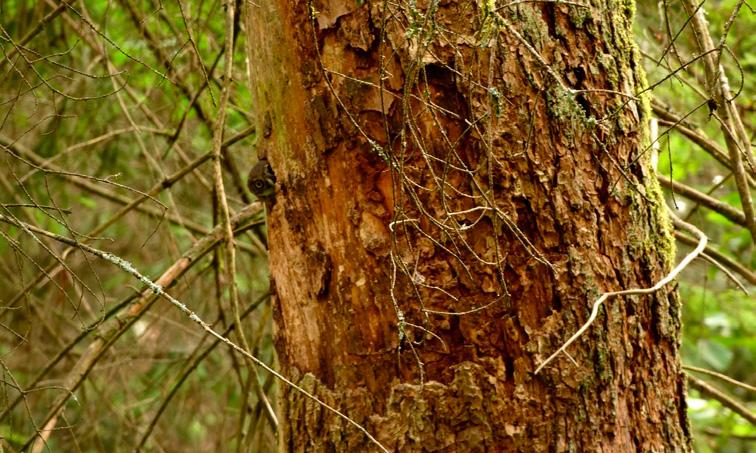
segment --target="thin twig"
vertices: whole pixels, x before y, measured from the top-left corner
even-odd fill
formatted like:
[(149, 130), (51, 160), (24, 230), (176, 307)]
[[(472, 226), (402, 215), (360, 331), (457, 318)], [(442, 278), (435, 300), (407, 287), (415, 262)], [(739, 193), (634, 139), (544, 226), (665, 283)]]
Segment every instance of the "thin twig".
[(745, 217), (742, 212), (725, 202), (720, 201), (706, 194), (674, 180), (667, 176), (657, 174), (657, 179), (662, 186), (699, 204), (723, 216), (734, 223), (742, 226), (747, 227)]
[(686, 365), (683, 365), (683, 369), (712, 376), (734, 385), (742, 388), (747, 390), (751, 392), (756, 392), (756, 387), (750, 385), (732, 378), (723, 374), (710, 370), (698, 367)]
[(702, 380), (688, 374), (687, 375), (688, 384), (703, 394), (712, 398), (718, 401), (723, 405), (753, 424), (756, 425), (756, 415), (739, 402)]

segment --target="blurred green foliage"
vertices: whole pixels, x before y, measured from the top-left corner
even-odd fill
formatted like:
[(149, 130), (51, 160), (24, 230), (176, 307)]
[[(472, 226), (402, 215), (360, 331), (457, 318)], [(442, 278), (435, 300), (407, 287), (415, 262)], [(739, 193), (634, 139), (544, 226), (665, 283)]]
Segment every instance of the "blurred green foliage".
[[(710, 369), (752, 385), (756, 382), (756, 300), (753, 296), (754, 286), (746, 284), (752, 295), (743, 294), (718, 268), (699, 262), (686, 271), (678, 283), (683, 307), (683, 362), (687, 365)], [(668, 66), (677, 67), (670, 55), (659, 64), (659, 57), (669, 44), (663, 12), (665, 8), (674, 34), (685, 24), (687, 15), (679, 3), (643, 1), (639, 1), (636, 22), (636, 33), (641, 48), (648, 57), (644, 59), (650, 84), (667, 79), (653, 90), (654, 97), (682, 114), (686, 114), (705, 102), (695, 90), (678, 79), (668, 77)], [(740, 199), (734, 183), (726, 168), (679, 133), (672, 132), (660, 138), (658, 170), (663, 174), (740, 209)], [(689, 414), (695, 437), (694, 449), (698, 452), (739, 452), (752, 451), (756, 442), (756, 427), (709, 397), (692, 389), (689, 399)], [(753, 75), (756, 68), (756, 15), (748, 4), (741, 6), (739, 13), (734, 19), (726, 41), (731, 53), (724, 53), (721, 60), (733, 90), (740, 93), (737, 100), (744, 123), (751, 127), (756, 119)], [(702, 208), (693, 210), (693, 202), (667, 192), (669, 206), (677, 206), (679, 213), (704, 231), (719, 251), (740, 262), (751, 271), (755, 268), (752, 239), (746, 229), (733, 224), (722, 216)], [(726, 23), (740, 2), (736, 0), (707, 1), (703, 4), (715, 43), (720, 40)], [(717, 122), (710, 117), (708, 107), (704, 105), (686, 118), (724, 148), (724, 138)], [(756, 407), (755, 394), (706, 376), (693, 373), (743, 402), (753, 411)], [(687, 24), (688, 33), (681, 33), (674, 44), (685, 60), (698, 54)], [(699, 65), (691, 65), (689, 70), (680, 72), (680, 78), (700, 88), (704, 69)], [(666, 132), (667, 127), (659, 127), (660, 134)], [(681, 253), (690, 249), (682, 246)]]

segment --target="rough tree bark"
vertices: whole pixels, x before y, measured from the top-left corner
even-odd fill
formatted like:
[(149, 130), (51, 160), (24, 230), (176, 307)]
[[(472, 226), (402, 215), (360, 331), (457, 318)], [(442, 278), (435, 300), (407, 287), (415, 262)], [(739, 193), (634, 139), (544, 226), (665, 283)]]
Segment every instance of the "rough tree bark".
[[(395, 451), (686, 451), (690, 441), (679, 356), (680, 304), (672, 287), (650, 296), (609, 300), (595, 323), (575, 345), (536, 376), (534, 369), (584, 323), (597, 296), (606, 291), (652, 286), (670, 269), (675, 252), (660, 192), (646, 159), (648, 104), (639, 94), (645, 82), (631, 34), (633, 0), (592, 0), (583, 4), (543, 2), (398, 1), (317, 0), (312, 3), (276, 0), (246, 8), (250, 73), (262, 134), (260, 147), (277, 175), (276, 198), (268, 213), (271, 270), (276, 292), (276, 346), (283, 372), (325, 401), (341, 409)], [(282, 451), (371, 451), (375, 449), (359, 431), (296, 392), (282, 390)]]

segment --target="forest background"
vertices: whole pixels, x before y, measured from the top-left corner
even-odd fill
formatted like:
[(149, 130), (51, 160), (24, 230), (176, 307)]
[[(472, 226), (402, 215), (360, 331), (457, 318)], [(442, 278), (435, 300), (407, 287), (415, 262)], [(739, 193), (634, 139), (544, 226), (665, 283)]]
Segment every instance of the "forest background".
[[(276, 443), (259, 392), (274, 402), (278, 384), (268, 372), (253, 373), (239, 357), (173, 307), (161, 302), (117, 326), (119, 311), (143, 290), (128, 266), (73, 251), (86, 242), (128, 262), (143, 275), (170, 281), (172, 293), (221, 332), (233, 332), (237, 315), (228, 302), (227, 274), (218, 267), (223, 231), (215, 228), (223, 211), (217, 200), (213, 153), (220, 152), (226, 204), (239, 230), (235, 279), (241, 302), (240, 318), (252, 353), (275, 368), (268, 286), (264, 217), (246, 186), (246, 173), (256, 162), (258, 137), (245, 48), (250, 45), (243, 23), (237, 23), (232, 59), (225, 60), (226, 26), (221, 1), (168, 2), (129, 0), (60, 3), (11, 0), (0, 3), (0, 380), (0, 447), (12, 452), (28, 446), (40, 429), (51, 451), (113, 451), (113, 445), (130, 450), (142, 444), (161, 451), (226, 450), (228, 445), (251, 445), (262, 451)], [(683, 272), (677, 282), (683, 305), (683, 362), (689, 377), (688, 412), (694, 431), (696, 451), (746, 452), (756, 446), (756, 427), (753, 423), (756, 375), (756, 312), (752, 226), (748, 224), (721, 127), (712, 116), (704, 66), (691, 33), (690, 16), (679, 2), (637, 2), (635, 32), (653, 98), (658, 176), (669, 206), (708, 235), (710, 261), (698, 260)], [(753, 141), (756, 17), (751, 5), (741, 0), (703, 1), (718, 59), (726, 70), (749, 140)], [(679, 256), (696, 245), (695, 238), (676, 232)], [(79, 360), (98, 341), (107, 346), (87, 364)], [(228, 95), (224, 121), (216, 121), (224, 87)], [(756, 173), (747, 158), (744, 167), (750, 192)], [(66, 409), (60, 414), (49, 409), (60, 400)], [(237, 2), (241, 10), (256, 7), (254, 2)], [(56, 420), (53, 431), (42, 430), (52, 420)], [(109, 326), (112, 337), (102, 334), (102, 326)]]

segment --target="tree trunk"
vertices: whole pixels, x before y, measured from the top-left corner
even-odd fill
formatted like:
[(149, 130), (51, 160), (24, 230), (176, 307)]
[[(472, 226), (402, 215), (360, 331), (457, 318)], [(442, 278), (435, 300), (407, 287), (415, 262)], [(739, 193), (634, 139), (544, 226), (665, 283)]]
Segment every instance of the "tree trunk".
[[(690, 440), (679, 355), (680, 304), (672, 287), (648, 296), (609, 299), (592, 327), (567, 351), (536, 375), (534, 370), (585, 322), (595, 300), (602, 292), (651, 286), (670, 270), (675, 251), (660, 192), (646, 158), (648, 105), (639, 93), (645, 82), (631, 32), (633, 1), (592, 0), (590, 7), (552, 2), (505, 3), (455, 1), (363, 2), (352, 0), (289, 2), (278, 0), (246, 8), (251, 79), (261, 134), (260, 151), (268, 157), (277, 178), (276, 197), (268, 212), (271, 274), (276, 288), (276, 347), (283, 372), (320, 398), (340, 409), (393, 451), (687, 451)], [(294, 390), (282, 390), (282, 451), (375, 451), (365, 434)]]

